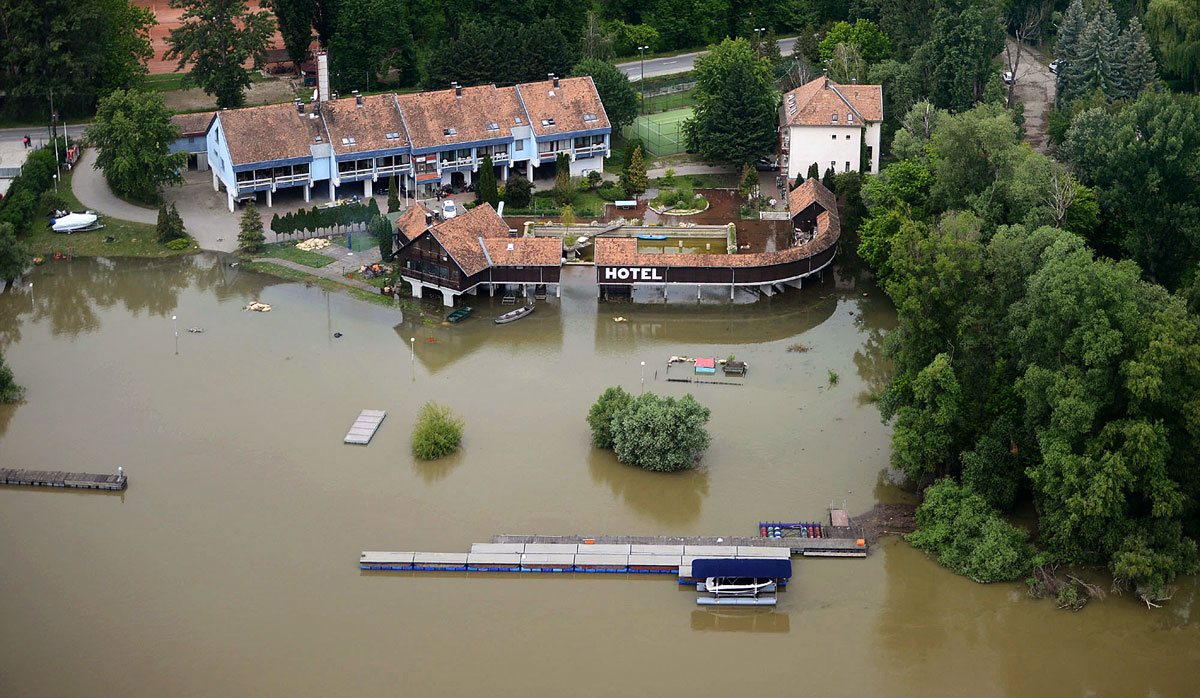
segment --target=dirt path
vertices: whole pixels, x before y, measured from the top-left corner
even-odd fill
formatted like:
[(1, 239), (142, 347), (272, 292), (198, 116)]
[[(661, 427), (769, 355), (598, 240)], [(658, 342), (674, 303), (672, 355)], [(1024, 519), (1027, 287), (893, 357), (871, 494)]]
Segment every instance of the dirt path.
[[(1007, 43), (1010, 51), (1021, 51), (1021, 56), (1014, 83), (1014, 97), (1021, 100), (1024, 105), (1026, 139), (1036, 152), (1047, 153), (1048, 115), (1054, 99), (1056, 79), (1047, 66), (1048, 58), (1028, 46), (1018, 46), (1014, 39), (1007, 37)], [(999, 57), (1002, 63), (1007, 65), (1007, 56), (1003, 52)]]
[[(267, 104), (276, 104), (290, 101), (296, 96), (294, 85), (299, 83), (295, 78), (274, 78), (252, 84), (245, 92), (247, 106), (255, 106)], [(175, 90), (163, 92), (166, 106), (174, 112), (190, 112), (208, 109), (216, 110), (216, 98), (205, 94), (201, 88), (192, 88), (187, 90)]]

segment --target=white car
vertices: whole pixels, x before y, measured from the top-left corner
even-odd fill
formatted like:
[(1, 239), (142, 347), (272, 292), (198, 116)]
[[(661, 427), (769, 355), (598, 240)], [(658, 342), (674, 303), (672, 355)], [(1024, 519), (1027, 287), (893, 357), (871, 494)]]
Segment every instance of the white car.
[(1014, 80), (1014, 75), (1012, 71), (1004, 71), (1001, 76), (1004, 83), (1009, 85), (1013, 84)]
[(443, 219), (447, 220), (456, 217), (457, 213), (457, 209), (454, 201), (447, 199), (442, 202), (441, 210)]
[(1049, 65), (1049, 69), (1051, 73), (1057, 74), (1063, 62), (1061, 59), (1054, 59)]

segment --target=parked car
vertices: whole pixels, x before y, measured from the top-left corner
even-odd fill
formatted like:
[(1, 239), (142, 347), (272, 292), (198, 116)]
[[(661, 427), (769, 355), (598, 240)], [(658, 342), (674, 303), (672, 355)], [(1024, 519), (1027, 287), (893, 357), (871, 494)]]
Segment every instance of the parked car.
[(447, 199), (442, 202), (442, 207), (441, 207), (443, 219), (447, 220), (456, 217), (457, 213), (457, 209), (454, 201)]
[(1059, 70), (1063, 63), (1062, 59), (1054, 59), (1049, 65), (1049, 69), (1052, 74), (1057, 74)]
[(778, 161), (774, 159), (764, 158), (760, 158), (755, 161), (754, 166), (757, 171), (777, 171), (779, 167)]
[(1003, 71), (1002, 74), (1002, 80), (1005, 84), (1009, 85), (1013, 84), (1014, 80), (1014, 75), (1012, 71)]

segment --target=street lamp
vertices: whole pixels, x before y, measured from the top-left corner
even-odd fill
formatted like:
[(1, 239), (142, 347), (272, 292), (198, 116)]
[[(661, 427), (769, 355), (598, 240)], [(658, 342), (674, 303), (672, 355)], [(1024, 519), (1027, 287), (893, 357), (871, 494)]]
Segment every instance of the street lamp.
[(644, 50), (648, 50), (650, 46), (643, 45), (636, 47), (639, 52), (641, 66), (641, 77), (639, 81), (639, 87), (641, 95), (642, 109), (642, 113), (645, 114), (644, 99)]
[(415, 337), (410, 337), (411, 357), (411, 361), (415, 368)]
[(176, 315), (172, 315), (173, 326), (174, 330), (175, 344), (175, 354), (178, 355), (178, 338), (177, 317)]
[(31, 309), (35, 309), (35, 301), (33, 287), (33, 282), (29, 282), (29, 287), (31, 295)]
[(641, 388), (644, 393), (644, 375), (645, 361), (641, 361)]

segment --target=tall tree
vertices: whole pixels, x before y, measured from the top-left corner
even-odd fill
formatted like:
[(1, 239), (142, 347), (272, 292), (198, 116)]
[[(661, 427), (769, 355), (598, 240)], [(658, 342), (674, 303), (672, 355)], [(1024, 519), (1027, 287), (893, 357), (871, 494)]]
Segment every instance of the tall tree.
[(1098, 89), (1110, 98), (1122, 93), (1118, 63), (1121, 48), (1118, 35), (1111, 34), (1109, 25), (1098, 12), (1087, 24), (1081, 36), (1077, 47), (1075, 60), (1071, 63), (1065, 98), (1072, 99)]
[(612, 128), (616, 131), (633, 121), (637, 113), (637, 94), (627, 76), (610, 63), (593, 59), (586, 59), (575, 65), (571, 72), (571, 77), (591, 76)]
[(967, 4), (960, 12), (952, 6), (945, 6), (937, 10), (933, 18), (933, 32), (930, 40), (916, 51), (913, 60), (919, 70), (928, 75), (930, 100), (937, 108), (964, 111), (983, 98), (987, 84), (997, 78), (992, 61), (1004, 48), (1005, 34), (998, 9), (993, 3)]
[(270, 0), (270, 5), (274, 12), (277, 24), (290, 60), (298, 66), (306, 57), (313, 38), (313, 27), (317, 12), (317, 0)]
[(610, 61), (613, 57), (613, 51), (614, 37), (613, 33), (606, 29), (593, 11), (588, 10), (581, 37), (581, 44), (580, 57), (585, 60)]
[(1147, 7), (1145, 16), (1147, 32), (1156, 49), (1163, 68), (1189, 83), (1193, 91), (1200, 91), (1200, 0), (1152, 0)]
[(692, 117), (684, 125), (689, 147), (709, 162), (738, 166), (753, 162), (772, 151), (776, 145), (778, 94), (775, 89), (772, 67), (768, 61), (756, 56), (745, 39), (726, 39), (711, 51), (696, 60), (694, 73), (696, 80), (695, 96), (697, 101)]
[(476, 188), (476, 201), (482, 203), (488, 203), (494, 208), (498, 207), (499, 197), (498, 189), (494, 166), (491, 156), (484, 156), (480, 166), (480, 176)]
[(1061, 150), (1086, 185), (1094, 186), (1108, 225), (1115, 227), (1115, 236), (1151, 278), (1172, 289), (1177, 288), (1200, 258), (1200, 96), (1175, 96), (1145, 91), (1135, 101), (1113, 115), (1100, 108), (1082, 113), (1073, 123)]
[(5, 363), (2, 354), (0, 354), (0, 403), (12, 403), (21, 400), (24, 395), (24, 388), (15, 383), (13, 372)]
[(642, 149), (639, 145), (633, 151), (621, 177), (621, 185), (628, 196), (635, 196), (644, 192), (648, 187), (648, 181), (647, 172), (642, 153)]
[(94, 123), (87, 129), (87, 138), (100, 149), (94, 166), (102, 170), (111, 188), (119, 194), (145, 200), (153, 199), (162, 185), (181, 183), (181, 177), (176, 173), (186, 164), (187, 152), (171, 153), (169, 148), (179, 136), (179, 129), (172, 123), (162, 94), (116, 90), (100, 101)]
[(861, 57), (855, 44), (839, 43), (834, 47), (831, 58), (828, 63), (829, 67), (829, 77), (835, 82), (844, 84), (857, 83), (866, 77), (867, 64)]
[(396, 176), (393, 176), (388, 178), (388, 193), (387, 202), (388, 212), (391, 213), (399, 211), (401, 206), (400, 201)]
[(153, 13), (126, 0), (4, 0), (0, 5), (0, 85), (7, 93), (10, 111), (30, 116), (49, 117), (51, 95), (61, 115), (90, 113), (98, 97), (113, 89), (132, 87), (146, 71), (145, 63), (152, 54), (148, 30), (155, 24)]
[(1062, 105), (1064, 93), (1067, 89), (1067, 83), (1071, 70), (1071, 65), (1077, 60), (1077, 51), (1080, 39), (1087, 24), (1087, 19), (1084, 9), (1082, 0), (1071, 0), (1069, 5), (1058, 28), (1055, 50), (1060, 63), (1056, 77), (1056, 102)]
[(254, 201), (246, 202), (240, 222), (238, 240), (247, 251), (254, 252), (261, 250), (265, 241), (264, 227), (261, 218)]
[(1120, 97), (1134, 100), (1143, 89), (1154, 89), (1159, 81), (1158, 67), (1150, 48), (1139, 20), (1133, 16), (1121, 38), (1123, 65), (1122, 64), (1123, 91)]
[(835, 49), (838, 44), (848, 44), (854, 46), (863, 60), (872, 64), (889, 57), (891, 50), (890, 40), (875, 23), (859, 17), (853, 25), (847, 22), (838, 22), (826, 34), (818, 46), (822, 60), (827, 61), (834, 57)]
[(414, 83), (416, 78), (415, 52), (408, 26), (407, 14), (403, 0), (343, 0), (339, 7), (330, 42), (331, 76), (334, 88), (344, 93), (352, 89), (377, 90), (380, 78), (394, 68), (400, 72), (402, 84)]
[(30, 259), (30, 253), (28, 247), (17, 239), (12, 224), (8, 223), (0, 223), (0, 281), (4, 281), (5, 288), (22, 275), (27, 267)]
[(244, 91), (251, 83), (251, 71), (244, 66), (249, 61), (256, 71), (265, 65), (267, 45), (275, 30), (275, 24), (268, 11), (249, 12), (245, 0), (170, 0), (170, 7), (184, 10), (179, 28), (169, 30), (167, 59), (178, 59), (178, 71), (190, 64), (191, 68), (184, 79), (185, 85), (198, 85), (208, 94), (216, 97), (218, 108), (234, 108), (244, 105)]

